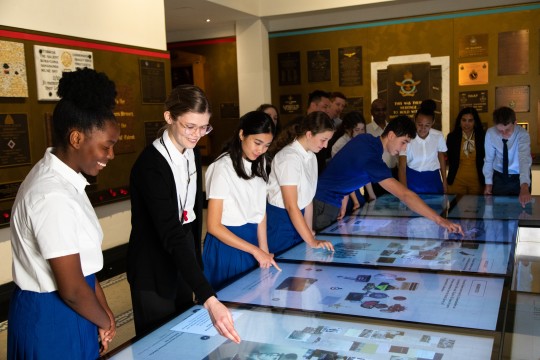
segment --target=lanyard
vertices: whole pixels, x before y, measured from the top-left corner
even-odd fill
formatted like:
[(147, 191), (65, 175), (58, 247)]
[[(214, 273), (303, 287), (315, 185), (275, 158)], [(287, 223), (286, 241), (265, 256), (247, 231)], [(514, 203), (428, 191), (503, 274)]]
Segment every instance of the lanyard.
[[(191, 177), (195, 172), (191, 174), (190, 175), (189, 168), (189, 161), (187, 157), (184, 158), (186, 158), (187, 166), (186, 165), (187, 180), (186, 191), (184, 201), (182, 204), (181, 194), (178, 194), (180, 205), (180, 211), (179, 213), (183, 215), (179, 218), (182, 226), (185, 220), (186, 222), (188, 219), (187, 211), (185, 209), (186, 203), (187, 205), (187, 200), (189, 188)], [(174, 163), (170, 153), (165, 143), (162, 135), (160, 139), (160, 142), (165, 149), (170, 159), (171, 163), (174, 168)]]

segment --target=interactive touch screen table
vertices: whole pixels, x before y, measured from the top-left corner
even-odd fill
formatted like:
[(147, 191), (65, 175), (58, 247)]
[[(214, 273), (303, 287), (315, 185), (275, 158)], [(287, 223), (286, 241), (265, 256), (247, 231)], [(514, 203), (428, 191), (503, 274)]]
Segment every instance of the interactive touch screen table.
[(540, 220), (540, 196), (533, 196), (532, 201), (523, 207), (519, 202), (517, 196), (480, 196), (464, 195), (458, 200), (456, 204), (449, 213), (447, 217), (458, 218), (503, 219), (536, 220)]
[(322, 249), (314, 249), (303, 242), (275, 258), (281, 260), (312, 261), (339, 264), (349, 264), (394, 267), (489, 274), (509, 275), (509, 263), (513, 245), (509, 243), (485, 243), (470, 241), (423, 239), (409, 239), (353, 236), (331, 236), (319, 235), (316, 239), (331, 241), (334, 247), (334, 252)]
[[(412, 217), (420, 216), (420, 215), (411, 210), (402, 202), (398, 198), (391, 194), (385, 194), (359, 208), (358, 215), (379, 216), (389, 216)], [(451, 202), (455, 199), (455, 195), (441, 195), (419, 194), (419, 197), (430, 207), (436, 212), (441, 215), (449, 208)]]
[(273, 359), (287, 360), (296, 359), (333, 359), (350, 360), (371, 359), (376, 360), (391, 359), (460, 360), (468, 358), (481, 359), (489, 359), (494, 345), (493, 335), (484, 334), (472, 335), (461, 335), (453, 331), (436, 331), (418, 325), (410, 326), (385, 322), (367, 322), (322, 315), (304, 314), (297, 312), (278, 312), (263, 308), (255, 309), (247, 309), (231, 308), (236, 318), (235, 325), (242, 338), (241, 344), (235, 344), (216, 334), (204, 309), (198, 306), (189, 310), (165, 324), (150, 334), (107, 357), (116, 360), (153, 360), (176, 359), (240, 360)]

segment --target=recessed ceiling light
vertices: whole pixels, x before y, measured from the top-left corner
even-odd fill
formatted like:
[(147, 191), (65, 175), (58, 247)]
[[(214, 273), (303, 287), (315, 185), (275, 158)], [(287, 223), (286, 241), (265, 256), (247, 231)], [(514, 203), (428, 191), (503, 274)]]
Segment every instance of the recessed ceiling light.
[(211, 19), (207, 18), (209, 19), (206, 19), (207, 24), (208, 23), (211, 22)]

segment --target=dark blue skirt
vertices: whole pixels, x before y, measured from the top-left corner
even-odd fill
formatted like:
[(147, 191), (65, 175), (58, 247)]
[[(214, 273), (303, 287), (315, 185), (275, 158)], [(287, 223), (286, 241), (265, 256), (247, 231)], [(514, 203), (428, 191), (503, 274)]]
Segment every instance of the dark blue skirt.
[[(79, 315), (62, 300), (56, 291), (48, 293), (40, 293), (22, 290), (17, 285), (12, 295), (9, 308), (8, 323), (8, 342), (7, 359), (41, 359), (45, 360), (54, 359), (87, 359), (96, 360), (99, 356), (98, 331), (96, 325)], [(95, 274), (84, 278), (93, 291), (95, 287)]]
[[(207, 279), (215, 290), (219, 289), (229, 280), (237, 275), (242, 273), (257, 266), (258, 262), (252, 255), (246, 252), (230, 246), (224, 243), (208, 232), (205, 237), (203, 253), (204, 273)], [(244, 240), (258, 247), (258, 243), (257, 232), (258, 224), (249, 223), (241, 226), (226, 226), (228, 230)]]
[[(303, 240), (296, 230), (290, 218), (286, 209), (280, 208), (267, 203), (267, 232), (269, 251), (270, 253), (277, 254), (293, 246), (302, 242)], [(304, 209), (300, 210), (304, 215)]]
[(428, 171), (424, 171), (420, 172), (407, 167), (406, 170), (407, 183), (407, 187), (412, 191), (418, 194), (443, 194), (443, 187), (441, 178), (440, 174), (440, 170)]

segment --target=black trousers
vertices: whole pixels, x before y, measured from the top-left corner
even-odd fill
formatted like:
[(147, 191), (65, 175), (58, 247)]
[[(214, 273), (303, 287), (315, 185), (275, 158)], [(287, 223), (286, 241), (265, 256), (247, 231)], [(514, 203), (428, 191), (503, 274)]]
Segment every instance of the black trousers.
[(493, 176), (493, 180), (492, 195), (519, 195), (520, 191), (520, 174), (511, 174), (505, 175), (497, 171), (494, 171)]

